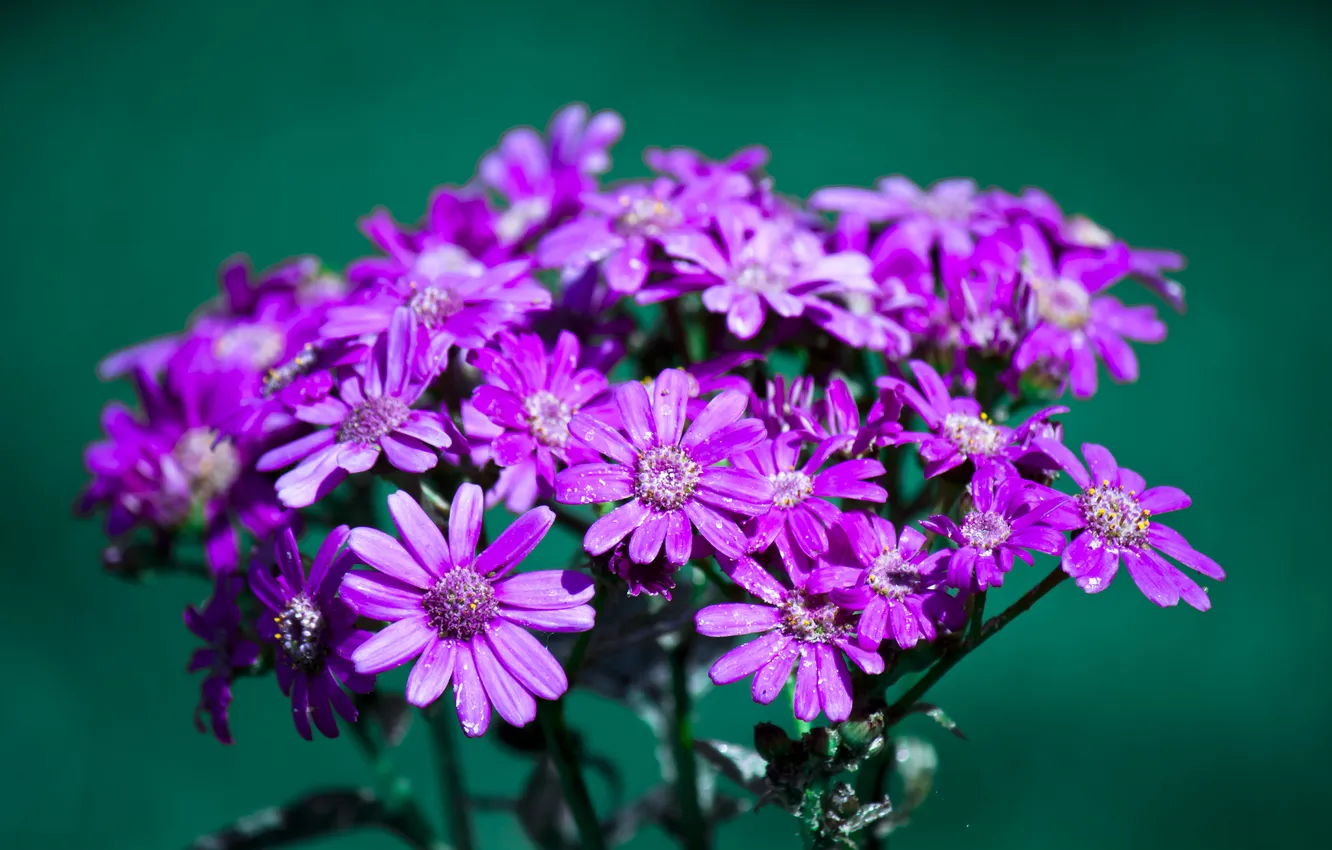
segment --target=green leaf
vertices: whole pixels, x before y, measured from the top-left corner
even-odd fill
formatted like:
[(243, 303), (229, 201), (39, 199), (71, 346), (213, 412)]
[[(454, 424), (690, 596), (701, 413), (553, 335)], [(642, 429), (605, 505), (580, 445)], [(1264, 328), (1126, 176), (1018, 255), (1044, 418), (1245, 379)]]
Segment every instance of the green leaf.
[(191, 850), (259, 850), (290, 845), (311, 839), (359, 829), (376, 828), (386, 830), (417, 850), (444, 850), (444, 845), (429, 839), (421, 824), (414, 823), (405, 813), (391, 812), (370, 789), (334, 789), (310, 794), (284, 806), (264, 809), (242, 818), (223, 830), (202, 836), (191, 845)]
[(908, 709), (907, 714), (916, 713), (924, 713), (945, 729), (964, 741), (968, 739), (958, 727), (955, 721), (938, 706), (930, 703), (920, 702)]

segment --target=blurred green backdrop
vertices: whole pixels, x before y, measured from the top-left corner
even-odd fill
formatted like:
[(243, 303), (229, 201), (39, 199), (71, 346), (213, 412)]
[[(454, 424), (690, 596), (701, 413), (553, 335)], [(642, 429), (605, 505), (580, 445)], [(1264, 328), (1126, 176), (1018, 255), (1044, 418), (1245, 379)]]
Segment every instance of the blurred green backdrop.
[[(961, 743), (919, 721), (943, 757), (936, 792), (895, 848), (1325, 848), (1332, 697), (1325, 652), (1332, 636), (1322, 532), (1327, 529), (1326, 237), (1332, 26), (1315, 5), (1123, 3), (1014, 8), (1014, 4), (769, 3), (705, 0), (646, 3), (350, 3), (316, 0), (52, 2), (5, 5), (0, 14), (0, 99), (4, 112), (0, 230), (6, 247), (2, 526), (6, 549), (0, 625), (7, 656), (0, 695), (0, 844), (14, 848), (182, 848), (197, 833), (302, 791), (301, 781), (361, 783), (366, 773), (350, 742), (299, 741), (271, 682), (241, 683), (234, 709), (235, 748), (195, 734), (189, 720), (198, 685), (182, 673), (189, 642), (179, 611), (202, 592), (185, 582), (130, 588), (98, 572), (99, 528), (69, 519), (84, 443), (97, 436), (97, 410), (112, 391), (95, 380), (92, 364), (108, 350), (175, 328), (212, 289), (215, 265), (231, 252), (247, 251), (261, 267), (295, 252), (316, 252), (337, 266), (366, 251), (354, 221), (378, 203), (412, 221), (436, 183), (467, 179), (479, 155), (513, 124), (538, 123), (572, 99), (622, 112), (628, 125), (615, 174), (640, 175), (643, 146), (689, 144), (717, 157), (752, 141), (769, 144), (779, 188), (794, 194), (898, 171), (923, 182), (960, 174), (1013, 189), (1036, 183), (1136, 244), (1175, 247), (1189, 255), (1190, 314), (1172, 318), (1168, 344), (1141, 348), (1142, 382), (1106, 389), (1067, 420), (1071, 439), (1103, 442), (1150, 480), (1181, 485), (1196, 499), (1177, 527), (1230, 570), (1209, 614), (1151, 607), (1125, 578), (1098, 598), (1065, 586), (933, 692), (971, 736)], [(645, 728), (622, 710), (582, 699), (573, 708), (603, 751), (642, 764), (652, 757)], [(755, 716), (741, 687), (705, 700), (699, 734), (747, 740)], [(771, 809), (729, 824), (721, 843), (798, 847), (793, 820)], [(473, 784), (486, 793), (514, 789), (523, 766), (488, 740), (471, 744)], [(486, 848), (523, 847), (520, 833), (500, 816), (481, 816)], [(401, 756), (432, 793), (420, 729)], [(318, 846), (392, 848), (380, 835), (359, 835)], [(663, 846), (651, 833), (631, 846)]]

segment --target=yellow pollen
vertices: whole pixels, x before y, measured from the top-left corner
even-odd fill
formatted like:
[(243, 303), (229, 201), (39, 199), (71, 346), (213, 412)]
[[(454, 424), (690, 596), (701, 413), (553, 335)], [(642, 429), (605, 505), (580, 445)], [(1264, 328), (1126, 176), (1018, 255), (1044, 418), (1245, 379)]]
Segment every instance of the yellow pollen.
[(1107, 486), (1108, 487), (1110, 483), (1108, 479), (1103, 479), (1103, 486)]

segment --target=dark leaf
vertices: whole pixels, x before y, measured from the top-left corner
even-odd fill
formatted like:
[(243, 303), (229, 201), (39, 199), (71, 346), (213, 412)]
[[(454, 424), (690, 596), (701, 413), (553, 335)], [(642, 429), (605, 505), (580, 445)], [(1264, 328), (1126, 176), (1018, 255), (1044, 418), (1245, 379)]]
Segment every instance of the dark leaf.
[(718, 769), (722, 774), (740, 787), (755, 794), (763, 794), (767, 764), (766, 760), (755, 750), (738, 744), (718, 740), (698, 739), (695, 743), (695, 750), (698, 755)]
[(372, 721), (378, 728), (385, 746), (396, 747), (406, 736), (415, 713), (411, 707), (401, 695), (379, 691), (373, 691), (367, 694), (353, 694), (353, 699), (359, 713), (359, 722)]
[(893, 758), (891, 762), (896, 773), (902, 778), (905, 795), (903, 800), (889, 816), (878, 821), (874, 828), (875, 835), (882, 837), (889, 835), (892, 831), (907, 823), (910, 815), (930, 794), (938, 764), (937, 752), (927, 740), (911, 737), (895, 738)]
[(410, 846), (422, 850), (442, 850), (444, 845), (432, 841), (423, 824), (416, 823), (405, 814), (392, 812), (368, 789), (338, 789), (310, 794), (285, 806), (264, 809), (242, 818), (226, 829), (200, 837), (191, 846), (193, 850), (263, 850), (357, 829), (378, 828), (393, 833)]

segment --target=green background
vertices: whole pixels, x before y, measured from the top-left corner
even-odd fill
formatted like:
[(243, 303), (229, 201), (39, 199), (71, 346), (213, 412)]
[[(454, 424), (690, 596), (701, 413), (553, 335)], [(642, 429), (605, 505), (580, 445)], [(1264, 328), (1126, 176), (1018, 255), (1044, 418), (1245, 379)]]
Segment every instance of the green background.
[[(242, 250), (262, 265), (305, 251), (339, 265), (367, 250), (354, 221), (379, 203), (412, 221), (436, 183), (465, 181), (480, 154), (513, 124), (538, 123), (573, 99), (622, 112), (628, 125), (615, 174), (639, 175), (645, 145), (691, 145), (717, 157), (754, 141), (770, 145), (779, 189), (793, 193), (900, 172), (923, 182), (960, 174), (1012, 189), (1035, 183), (1135, 244), (1174, 247), (1188, 254), (1189, 315), (1174, 318), (1166, 345), (1140, 348), (1142, 381), (1104, 390), (1067, 419), (1070, 440), (1103, 442), (1151, 481), (1185, 487), (1196, 503), (1175, 525), (1230, 571), (1208, 614), (1152, 607), (1124, 577), (1099, 597), (1065, 586), (953, 673), (934, 693), (971, 737), (957, 742), (918, 717), (912, 727), (936, 740), (943, 761), (936, 791), (895, 848), (1325, 848), (1332, 691), (1328, 683), (1326, 318), (1332, 27), (1314, 5), (1022, 4), (750, 3), (704, 0), (626, 4), (257, 2), (8, 2), (0, 14), (3, 284), (3, 539), (0, 844), (10, 847), (182, 848), (196, 833), (303, 790), (303, 782), (360, 783), (367, 777), (351, 743), (298, 740), (271, 681), (239, 686), (230, 749), (192, 730), (197, 684), (182, 672), (190, 641), (179, 613), (201, 590), (183, 581), (131, 588), (98, 572), (99, 528), (70, 519), (69, 506), (83, 481), (79, 449), (97, 436), (97, 410), (114, 390), (96, 382), (92, 364), (107, 351), (174, 328), (211, 292), (218, 261)], [(652, 757), (645, 729), (623, 710), (582, 699), (572, 709), (602, 751), (641, 765)], [(705, 700), (699, 733), (744, 740), (756, 715), (739, 686)], [(770, 809), (727, 825), (722, 845), (798, 846), (794, 820)], [(516, 788), (524, 766), (487, 740), (470, 744), (473, 784), (490, 793)], [(481, 816), (486, 848), (523, 847), (518, 830), (499, 816)], [(432, 792), (420, 729), (401, 756)], [(364, 835), (318, 846), (389, 848), (387, 837)], [(1003, 590), (1011, 598), (1038, 576), (1030, 570)], [(632, 847), (662, 847), (660, 835), (645, 834)], [(639, 767), (629, 784), (640, 791), (651, 777)]]

